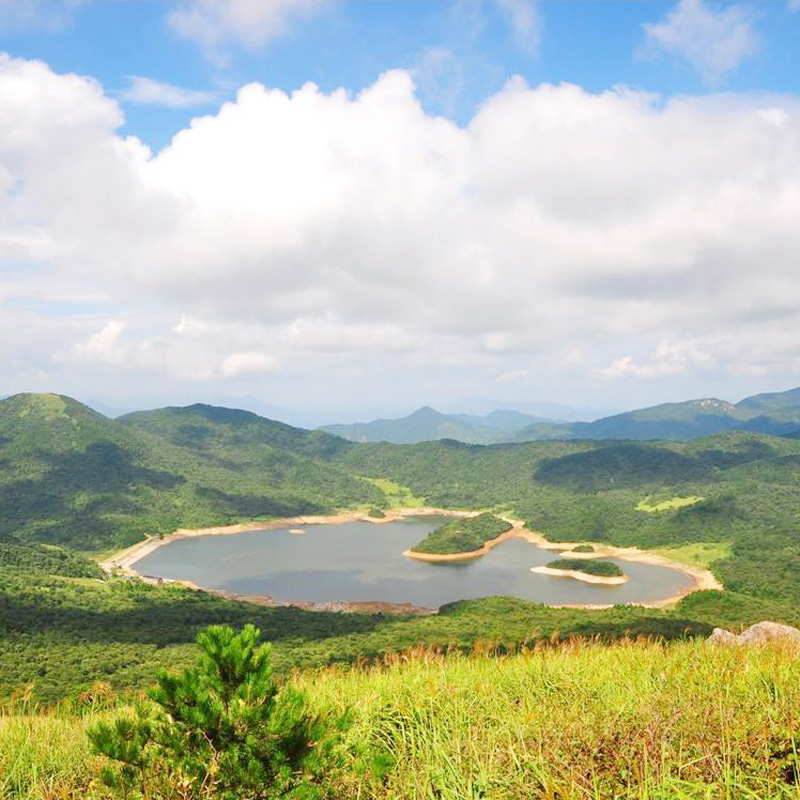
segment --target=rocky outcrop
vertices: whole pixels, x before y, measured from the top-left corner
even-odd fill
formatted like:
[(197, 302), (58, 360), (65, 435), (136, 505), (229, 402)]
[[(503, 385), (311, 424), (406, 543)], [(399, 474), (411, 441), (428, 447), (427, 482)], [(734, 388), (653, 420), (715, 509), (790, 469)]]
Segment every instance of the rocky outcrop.
[(751, 626), (738, 635), (721, 628), (715, 628), (707, 640), (709, 643), (726, 644), (761, 645), (775, 641), (789, 641), (800, 645), (800, 630), (791, 626), (768, 621), (762, 621)]
[(738, 637), (733, 633), (727, 630), (720, 628), (714, 628), (712, 634), (707, 639), (707, 643), (726, 644), (733, 644), (738, 641)]

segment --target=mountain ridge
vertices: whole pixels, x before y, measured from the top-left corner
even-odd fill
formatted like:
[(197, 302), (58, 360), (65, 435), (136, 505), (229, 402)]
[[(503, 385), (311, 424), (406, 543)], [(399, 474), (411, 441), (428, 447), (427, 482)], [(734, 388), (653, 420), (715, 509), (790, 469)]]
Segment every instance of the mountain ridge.
[(468, 444), (495, 444), (545, 440), (616, 439), (685, 441), (728, 431), (741, 430), (785, 436), (800, 436), (800, 387), (786, 391), (755, 395), (734, 403), (715, 397), (697, 398), (681, 402), (664, 403), (607, 416), (590, 422), (562, 422), (537, 418), (524, 426), (515, 424), (530, 416), (512, 409), (498, 409), (482, 417), (466, 414), (443, 414), (425, 405), (405, 418), (380, 419), (365, 423), (324, 425), (319, 429), (354, 442), (386, 442), (398, 444), (411, 444), (450, 438)]

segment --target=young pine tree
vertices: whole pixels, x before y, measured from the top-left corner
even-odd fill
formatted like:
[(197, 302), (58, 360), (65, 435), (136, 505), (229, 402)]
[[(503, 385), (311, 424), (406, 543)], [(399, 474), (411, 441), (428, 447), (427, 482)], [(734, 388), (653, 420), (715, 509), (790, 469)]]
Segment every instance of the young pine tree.
[(162, 670), (149, 694), (155, 705), (136, 719), (125, 718), (96, 725), (89, 734), (93, 749), (121, 765), (115, 770), (107, 770), (106, 783), (125, 798), (135, 789), (145, 797), (218, 798), (222, 800), (265, 800), (273, 798), (316, 798), (324, 795), (320, 779), (323, 773), (337, 767), (339, 760), (338, 746), (348, 718), (309, 714), (303, 694), (289, 687), (278, 688), (270, 663), (268, 645), (258, 646), (259, 630), (248, 624), (239, 633), (226, 626), (211, 626), (196, 637), (203, 654), (195, 667), (173, 675)]

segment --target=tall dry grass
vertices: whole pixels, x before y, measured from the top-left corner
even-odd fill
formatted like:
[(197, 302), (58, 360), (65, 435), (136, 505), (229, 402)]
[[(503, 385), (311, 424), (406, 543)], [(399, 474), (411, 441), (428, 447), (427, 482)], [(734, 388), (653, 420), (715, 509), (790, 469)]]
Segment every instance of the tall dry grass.
[(352, 706), (356, 722), (350, 734), (352, 742), (387, 748), (395, 763), (383, 782), (365, 776), (356, 786), (354, 796), (389, 798), (536, 798), (575, 800), (622, 797), (652, 800), (690, 798), (799, 798), (797, 747), (800, 742), (800, 660), (797, 651), (783, 647), (726, 649), (693, 642), (664, 645), (653, 642), (632, 642), (611, 646), (575, 641), (558, 646), (540, 647), (530, 653), (502, 658), (483, 655), (442, 657), (424, 651), (387, 660), (382, 666), (356, 670), (328, 669), (294, 678), (318, 706)]
[[(291, 679), (318, 709), (351, 707), (354, 723), (347, 735), (353, 756), (352, 769), (330, 789), (334, 796), (353, 798), (456, 800), (527, 798), (546, 800), (790, 800), (800, 800), (800, 783), (797, 748), (800, 743), (800, 653), (787, 647), (723, 648), (692, 641), (662, 645), (648, 640), (611, 645), (577, 641), (536, 647), (532, 652), (499, 658), (486, 653), (443, 656), (421, 648), (372, 666), (330, 668), (294, 674)], [(79, 715), (62, 710), (46, 713), (22, 704), (0, 716), (0, 799), (50, 800), (104, 796), (95, 780), (99, 764), (89, 753), (85, 728), (114, 711), (92, 710)], [(363, 761), (383, 752), (391, 757), (382, 770), (363, 769)]]

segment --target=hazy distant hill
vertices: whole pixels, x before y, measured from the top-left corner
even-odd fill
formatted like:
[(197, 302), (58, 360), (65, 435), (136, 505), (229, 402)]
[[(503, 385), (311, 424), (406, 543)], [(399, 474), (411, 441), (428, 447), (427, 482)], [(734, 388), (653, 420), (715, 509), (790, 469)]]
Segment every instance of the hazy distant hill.
[(561, 422), (539, 418), (514, 410), (496, 410), (484, 416), (465, 414), (442, 414), (427, 406), (404, 418), (387, 420), (381, 419), (366, 423), (327, 425), (320, 429), (354, 442), (386, 442), (398, 444), (408, 444), (445, 439), (451, 439), (469, 444), (490, 444), (546, 440), (606, 439), (657, 440), (685, 441), (704, 436), (736, 430), (750, 431), (786, 436), (800, 435), (800, 387), (785, 392), (757, 395), (735, 404), (716, 398), (705, 398), (676, 403), (667, 403), (605, 417), (591, 422)]
[[(355, 442), (387, 442), (397, 444), (412, 444), (443, 439), (451, 439), (472, 444), (489, 444), (506, 441), (507, 437), (504, 429), (476, 423), (472, 419), (487, 419), (468, 415), (447, 415), (425, 406), (406, 417), (399, 419), (380, 419), (365, 423), (323, 425), (321, 430)], [(497, 419), (504, 420), (508, 425), (510, 418), (503, 415), (516, 412), (499, 412), (500, 416), (494, 418), (497, 425)]]
[(533, 424), (539, 423), (552, 422), (550, 419), (521, 412), (516, 410), (506, 409), (497, 409), (483, 416), (472, 414), (453, 414), (449, 416), (474, 425), (508, 433), (513, 433)]
[(733, 430), (753, 431), (778, 435), (800, 435), (800, 387), (786, 392), (758, 395), (734, 404), (715, 398), (706, 398), (677, 403), (668, 403), (611, 416), (588, 423), (581, 422), (557, 424), (537, 423), (519, 430), (513, 438), (517, 441), (556, 439), (620, 439), (651, 440), (660, 439), (682, 441)]
[(782, 411), (791, 408), (800, 408), (800, 387), (782, 392), (758, 394), (744, 399), (735, 405), (738, 410), (749, 415), (766, 414), (776, 411)]

